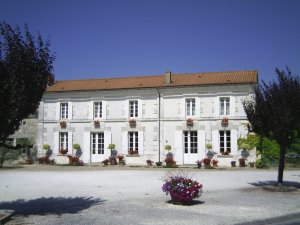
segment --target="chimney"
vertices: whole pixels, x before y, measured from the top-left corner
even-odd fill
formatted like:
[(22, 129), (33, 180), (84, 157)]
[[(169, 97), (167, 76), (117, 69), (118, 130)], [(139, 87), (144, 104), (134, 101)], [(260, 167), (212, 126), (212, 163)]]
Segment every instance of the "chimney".
[(166, 71), (165, 76), (165, 84), (171, 84), (172, 80), (171, 82), (171, 71)]

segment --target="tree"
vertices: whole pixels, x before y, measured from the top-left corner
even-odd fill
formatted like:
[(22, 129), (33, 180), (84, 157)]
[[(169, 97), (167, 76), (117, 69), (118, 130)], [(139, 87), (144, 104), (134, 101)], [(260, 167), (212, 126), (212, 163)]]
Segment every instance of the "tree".
[[(7, 148), (11, 147), (6, 142), (7, 137), (15, 132), (19, 127), (22, 120), (31, 114), (35, 113), (43, 94), (47, 87), (53, 83), (54, 77), (52, 73), (54, 57), (50, 52), (49, 48), (50, 44), (48, 40), (44, 43), (40, 34), (39, 33), (37, 39), (35, 39), (28, 29), (27, 25), (25, 25), (24, 37), (21, 33), (19, 27), (13, 28), (4, 22), (3, 21), (0, 25), (0, 95), (0, 148)], [(0, 167), (2, 166), (3, 162), (0, 162)]]
[(298, 76), (292, 75), (291, 71), (287, 67), (287, 72), (276, 69), (277, 77), (278, 81), (273, 81), (268, 84), (262, 81), (262, 85), (257, 85), (254, 89), (254, 95), (253, 99), (243, 101), (243, 105), (248, 119), (254, 132), (260, 135), (274, 140), (279, 144), (280, 148), (278, 172), (278, 185), (282, 185), (286, 149), (293, 144), (300, 131), (300, 81)]

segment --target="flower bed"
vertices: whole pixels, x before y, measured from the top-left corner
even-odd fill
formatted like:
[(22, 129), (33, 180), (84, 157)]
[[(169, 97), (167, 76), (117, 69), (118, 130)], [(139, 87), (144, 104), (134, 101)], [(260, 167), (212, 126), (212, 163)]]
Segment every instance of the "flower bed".
[(176, 175), (171, 173), (164, 178), (164, 182), (165, 182), (162, 187), (162, 191), (166, 193), (166, 195), (170, 194), (172, 201), (173, 204), (189, 204), (194, 198), (198, 198), (201, 194), (203, 185), (189, 178), (185, 175), (179, 175), (181, 174)]

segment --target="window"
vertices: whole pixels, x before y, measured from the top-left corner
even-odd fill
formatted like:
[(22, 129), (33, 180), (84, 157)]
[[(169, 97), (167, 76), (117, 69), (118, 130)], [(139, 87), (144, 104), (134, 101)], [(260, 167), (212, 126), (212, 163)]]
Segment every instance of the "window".
[(138, 117), (138, 101), (134, 100), (136, 101), (130, 101), (129, 104), (130, 117)]
[(102, 102), (94, 102), (94, 118), (102, 118)]
[(184, 131), (184, 148), (185, 154), (192, 153), (198, 153), (198, 144), (197, 131)]
[(138, 132), (129, 132), (129, 151), (135, 151), (136, 155), (137, 154), (138, 148), (139, 147), (138, 142)]
[(228, 97), (222, 97), (224, 98), (220, 98), (220, 115), (229, 115), (230, 113), (230, 98)]
[(186, 99), (186, 116), (195, 116), (195, 99)]
[(230, 153), (231, 151), (231, 132), (229, 131), (220, 131), (220, 153), (226, 153), (224, 152)]
[(60, 132), (59, 135), (59, 140), (60, 144), (59, 142), (60, 149), (63, 149), (68, 150), (68, 133), (66, 132)]
[(92, 133), (91, 137), (92, 139), (92, 154), (104, 154), (104, 133)]
[(68, 103), (61, 103), (60, 106), (60, 118), (63, 119), (67, 119), (68, 117)]

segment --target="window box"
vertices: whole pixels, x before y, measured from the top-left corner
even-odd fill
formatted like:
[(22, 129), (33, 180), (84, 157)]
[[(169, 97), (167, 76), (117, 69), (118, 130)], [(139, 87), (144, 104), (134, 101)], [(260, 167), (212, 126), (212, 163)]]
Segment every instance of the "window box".
[(64, 129), (67, 127), (66, 121), (62, 121), (60, 122), (60, 126), (63, 130)]
[(136, 127), (136, 120), (134, 119), (130, 119), (129, 122), (129, 126), (132, 127)]
[(221, 122), (222, 127), (227, 127), (229, 123), (228, 118), (226, 117), (224, 117)]
[(68, 149), (60, 149), (60, 154), (64, 155), (68, 153)]
[(128, 155), (131, 156), (138, 156), (139, 154), (138, 153), (138, 149), (135, 150), (131, 149), (128, 151)]
[(100, 128), (100, 121), (99, 120), (95, 120), (94, 123), (94, 127), (96, 128)]
[(189, 126), (193, 126), (194, 124), (194, 123), (192, 118), (188, 118), (186, 121), (186, 125)]

